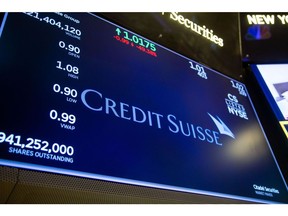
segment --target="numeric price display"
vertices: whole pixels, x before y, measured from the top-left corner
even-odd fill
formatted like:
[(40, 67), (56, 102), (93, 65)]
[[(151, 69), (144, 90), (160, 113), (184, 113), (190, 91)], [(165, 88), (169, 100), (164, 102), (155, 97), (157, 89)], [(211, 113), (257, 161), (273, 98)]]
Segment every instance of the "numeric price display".
[(76, 123), (76, 119), (75, 115), (71, 114), (68, 114), (64, 112), (60, 113), (59, 113), (55, 110), (51, 110), (49, 115), (52, 120), (55, 120), (63, 122), (67, 122), (71, 124), (72, 124)]
[(76, 89), (72, 89), (68, 87), (62, 87), (58, 84), (54, 84), (53, 87), (53, 91), (57, 93), (63, 94), (67, 96), (72, 96), (70, 97), (76, 98), (78, 93), (77, 94), (77, 90)]
[(70, 44), (69, 44), (66, 46), (65, 42), (61, 41), (59, 43), (59, 47), (63, 49), (64, 49), (75, 52), (77, 54), (81, 53), (80, 52), (80, 48), (72, 45)]
[[(64, 141), (59, 137), (60, 143), (48, 141), (50, 138), (46, 136), (41, 139), (32, 137), (39, 137), (39, 135), (33, 133), (33, 130), (29, 132), (21, 134), (21, 129), (8, 129), (4, 126), (1, 127), (0, 138), (0, 143), (5, 144), (9, 144), (8, 153), (15, 155), (29, 156), (42, 161), (49, 160), (53, 160), (57, 163), (74, 163), (75, 144), (69, 137), (74, 137), (73, 133), (76, 129), (76, 115), (72, 114), (77, 102), (78, 91), (77, 87), (73, 88), (70, 86), (79, 86), (79, 76), (80, 66), (81, 40), (80, 36), (83, 36), (79, 26), (80, 21), (73, 14), (28, 12), (21, 14), (6, 14), (7, 23), (3, 23), (4, 29), (9, 27), (9, 20), (17, 19), (21, 17), (26, 24), (30, 25), (31, 31), (29, 32), (30, 38), (43, 44), (43, 48), (38, 48), (29, 42), (26, 43), (27, 49), (30, 45), (36, 52), (34, 53), (30, 52), (24, 53), (39, 62), (37, 66), (26, 76), (35, 77), (35, 73), (42, 77), (35, 82), (40, 83), (41, 87), (37, 87), (37, 90), (41, 96), (37, 99), (30, 99), (34, 94), (35, 85), (23, 92), (24, 97), (21, 104), (21, 108), (28, 107), (23, 105), (28, 100), (38, 108), (34, 113), (37, 117), (28, 116), (26, 120), (35, 118), (39, 119), (40, 124), (32, 120), (26, 121), (33, 127), (37, 127), (41, 130), (48, 131), (47, 125), (51, 125), (49, 130), (55, 134), (55, 131), (66, 131), (69, 133)], [(47, 67), (53, 69), (40, 69), (44, 59)], [(5, 31), (0, 33), (1, 41), (5, 40)], [(66, 72), (68, 76), (59, 76), (60, 71)], [(17, 103), (11, 96), (7, 95), (13, 104)], [(61, 144), (61, 141), (71, 143), (71, 145)], [(43, 50), (50, 50), (44, 57)], [(17, 119), (23, 119), (23, 115), (19, 115)], [(23, 81), (30, 79), (26, 77), (22, 77)], [(74, 78), (75, 82), (72, 81), (68, 78)], [(20, 90), (15, 88), (11, 92)], [(66, 101), (62, 96), (66, 96)], [(37, 27), (42, 26), (41, 30)], [(55, 94), (46, 94), (49, 92)], [(14, 52), (19, 53), (15, 49)], [(55, 58), (57, 59), (55, 66)], [(42, 99), (45, 98), (45, 103)], [(27, 122), (26, 126), (29, 127)]]
[(129, 45), (132, 47), (134, 47), (141, 51), (146, 53), (152, 56), (157, 57), (156, 49), (156, 45), (153, 43), (149, 41), (144, 39), (139, 36), (138, 35), (129, 33), (128, 31), (122, 30), (120, 28), (116, 28), (116, 34), (114, 37), (116, 40), (127, 45)]

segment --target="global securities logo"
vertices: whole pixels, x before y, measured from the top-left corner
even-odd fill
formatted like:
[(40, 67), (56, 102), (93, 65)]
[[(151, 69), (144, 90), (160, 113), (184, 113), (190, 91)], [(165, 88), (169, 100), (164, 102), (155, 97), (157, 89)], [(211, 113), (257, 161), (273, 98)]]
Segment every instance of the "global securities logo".
[(136, 123), (145, 125), (149, 127), (155, 128), (159, 130), (167, 130), (172, 133), (188, 138), (195, 143), (203, 142), (217, 145), (222, 146), (220, 135), (230, 136), (228, 137), (235, 139), (235, 135), (233, 133), (225, 123), (217, 116), (212, 116), (209, 112), (207, 118), (200, 120), (204, 120), (208, 125), (212, 124), (206, 121), (210, 119), (210, 117), (216, 128), (212, 129), (193, 123), (181, 120), (172, 114), (162, 114), (148, 110), (132, 105), (106, 97), (100, 92), (93, 89), (87, 89), (82, 92), (81, 97), (84, 106), (95, 113), (101, 112), (111, 116)]

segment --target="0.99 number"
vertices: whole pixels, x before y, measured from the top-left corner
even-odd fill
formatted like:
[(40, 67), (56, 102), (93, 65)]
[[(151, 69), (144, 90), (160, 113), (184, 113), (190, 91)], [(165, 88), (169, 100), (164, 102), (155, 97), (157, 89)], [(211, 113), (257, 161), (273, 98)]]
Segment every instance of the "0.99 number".
[(63, 122), (67, 122), (71, 124), (74, 124), (76, 121), (76, 116), (72, 114), (68, 114), (64, 112), (59, 114), (58, 113), (56, 110), (51, 110), (49, 114), (50, 118), (53, 120), (55, 120)]

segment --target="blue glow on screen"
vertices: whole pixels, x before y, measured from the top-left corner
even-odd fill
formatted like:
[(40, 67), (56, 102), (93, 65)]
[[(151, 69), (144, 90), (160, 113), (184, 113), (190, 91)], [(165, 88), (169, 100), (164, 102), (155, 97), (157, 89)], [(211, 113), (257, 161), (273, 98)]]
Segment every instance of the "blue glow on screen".
[(253, 66), (253, 70), (269, 102), (269, 103), (273, 109), (276, 116), (279, 121), (284, 120), (288, 120), (288, 111), (287, 113), (288, 107), (288, 64), (258, 64)]
[[(10, 166), (130, 184), (258, 202), (276, 203), (287, 202), (287, 187), (258, 118), (245, 85), (197, 62), (172, 51), (122, 27), (87, 13), (64, 14), (60, 13), (34, 13), (9, 14), (0, 41), (0, 62), (2, 79), (0, 81), (0, 97), (5, 103), (0, 114), (0, 164)], [(256, 188), (267, 188), (277, 192), (266, 193)], [(18, 25), (16, 30), (14, 23), (23, 23)], [(40, 46), (30, 46), (36, 42)]]

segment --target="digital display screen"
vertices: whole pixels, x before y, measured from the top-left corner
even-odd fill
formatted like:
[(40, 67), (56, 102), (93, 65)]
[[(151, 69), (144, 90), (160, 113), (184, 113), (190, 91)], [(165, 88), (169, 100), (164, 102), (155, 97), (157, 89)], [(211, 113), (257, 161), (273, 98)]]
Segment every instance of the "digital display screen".
[(240, 13), (241, 42), (242, 45), (243, 61), (248, 62), (274, 64), (286, 62), (288, 57), (287, 53), (288, 45), (282, 42), (284, 39), (288, 37), (288, 32), (286, 26), (288, 20), (286, 17), (288, 13), (282, 12), (251, 12), (247, 13)]
[(288, 139), (287, 125), (288, 127), (288, 64), (255, 64), (251, 66), (253, 72), (271, 107), (285, 134)]
[(114, 12), (112, 13), (101, 13), (101, 16), (121, 25), (141, 35), (146, 35), (149, 39), (189, 58), (191, 58), (225, 74), (236, 79), (242, 76), (243, 71), (239, 43), (240, 43), (239, 26), (234, 23), (238, 23), (239, 13), (216, 12), (212, 13), (188, 12), (156, 12), (152, 13), (144, 12), (140, 13), (132, 12), (128, 13)]
[(176, 53), (122, 27), (89, 13), (5, 13), (0, 34), (0, 95), (1, 101), (0, 124), (0, 165), (104, 180), (150, 187), (266, 203), (288, 203), (287, 186), (261, 126), (247, 91), (245, 85), (218, 72)]

